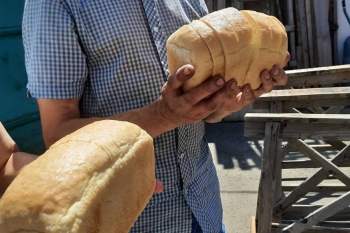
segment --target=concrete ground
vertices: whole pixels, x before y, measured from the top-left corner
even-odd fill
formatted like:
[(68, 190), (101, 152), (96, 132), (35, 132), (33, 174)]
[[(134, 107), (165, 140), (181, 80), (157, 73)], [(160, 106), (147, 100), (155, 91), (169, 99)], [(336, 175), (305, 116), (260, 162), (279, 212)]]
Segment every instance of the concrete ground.
[[(206, 134), (216, 167), (221, 187), (221, 195), (223, 204), (224, 216), (224, 223), (228, 233), (250, 233), (250, 220), (252, 216), (255, 216), (257, 199), (261, 168), (261, 162), (263, 147), (263, 140), (261, 139), (244, 137), (244, 121), (229, 121), (224, 123), (210, 124), (206, 124)], [(311, 195), (301, 201), (300, 204), (308, 204), (323, 205), (340, 196), (340, 193), (334, 194), (324, 197), (317, 195)], [(314, 174), (318, 169), (312, 169), (292, 169), (284, 172), (284, 177), (308, 177)], [(336, 179), (329, 179), (323, 184), (344, 185)], [(334, 157), (334, 152), (329, 151), (329, 153), (323, 152), (324, 156), (329, 159)], [(345, 167), (340, 169), (346, 174), (350, 174), (350, 167)], [(301, 155), (297, 153), (294, 155), (289, 155), (288, 159), (297, 159)], [(348, 108), (346, 113), (350, 113), (350, 108)], [(348, 145), (350, 142), (344, 142)]]
[(221, 194), (224, 212), (224, 223), (228, 233), (243, 233), (250, 232), (250, 220), (251, 216), (255, 215), (257, 195), (261, 168), (262, 140), (244, 137), (244, 122), (239, 121), (237, 122), (228, 122), (206, 125), (206, 134), (213, 157), (214, 162), (216, 165), (221, 187)]

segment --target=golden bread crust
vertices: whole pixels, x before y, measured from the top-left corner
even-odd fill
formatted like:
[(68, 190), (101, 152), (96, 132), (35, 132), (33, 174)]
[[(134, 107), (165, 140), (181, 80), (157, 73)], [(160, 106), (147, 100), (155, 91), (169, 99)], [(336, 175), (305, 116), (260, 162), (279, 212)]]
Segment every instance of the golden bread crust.
[[(173, 73), (184, 64), (191, 64), (195, 66), (196, 72), (194, 80), (188, 80), (183, 86), (183, 90), (186, 91), (200, 84), (210, 77), (210, 59), (212, 62), (212, 76), (219, 74), (227, 81), (234, 78), (239, 86), (250, 84), (252, 89), (258, 88), (261, 85), (260, 74), (264, 69), (270, 70), (274, 65), (282, 65), (286, 57), (288, 40), (286, 31), (283, 25), (277, 18), (258, 12), (247, 10), (240, 11), (234, 8), (230, 7), (217, 11), (213, 12), (199, 19), (201, 22), (205, 23), (208, 28), (203, 27), (196, 20), (181, 28), (172, 34), (168, 40), (167, 45), (175, 44), (187, 45), (186, 48), (187, 53), (181, 52), (182, 48), (171, 46), (167, 46), (168, 54), (169, 72)], [(187, 37), (181, 35), (186, 27), (193, 27), (197, 33), (193, 38), (189, 33)], [(198, 35), (207, 46), (206, 50), (201, 43), (198, 43)], [(202, 70), (197, 70), (201, 67), (206, 67)], [(203, 49), (203, 51), (197, 51), (197, 49)], [(220, 47), (218, 41), (220, 42), (221, 48)], [(200, 53), (200, 59), (198, 59)]]
[(18, 230), (34, 232), (72, 232), (76, 233), (99, 232), (128, 232), (139, 215), (145, 207), (154, 192), (156, 183), (155, 172), (155, 161), (153, 147), (153, 140), (144, 130), (133, 124), (119, 121), (105, 120), (90, 124), (63, 138), (50, 147), (47, 151), (36, 160), (26, 166), (5, 192), (0, 201), (0, 232), (14, 232)]

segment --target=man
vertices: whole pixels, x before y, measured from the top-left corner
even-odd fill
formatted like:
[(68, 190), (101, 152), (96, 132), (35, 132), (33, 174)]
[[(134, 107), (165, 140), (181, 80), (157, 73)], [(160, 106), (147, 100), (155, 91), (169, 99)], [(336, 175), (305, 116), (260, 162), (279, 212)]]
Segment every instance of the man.
[(182, 92), (181, 85), (192, 76), (195, 71), (193, 67), (189, 65), (182, 67), (174, 74), (168, 74), (165, 43), (170, 35), (181, 26), (208, 13), (204, 1), (172, 1), (168, 0), (158, 1), (147, 0), (131, 1), (107, 1), (67, 0), (45, 1), (27, 0), (23, 20), (23, 34), (26, 57), (26, 66), (29, 79), (28, 86), (29, 95), (36, 98), (39, 106), (45, 143), (49, 146), (60, 138), (78, 128), (97, 120), (106, 119), (124, 120), (137, 124), (153, 137), (157, 162), (156, 175), (164, 184), (164, 191), (154, 196), (133, 227), (132, 232), (223, 232), (222, 217), (222, 209), (217, 174), (204, 135), (204, 120), (208, 122), (217, 122), (227, 115), (251, 103), (263, 93), (271, 90), (275, 84), (285, 84), (287, 79), (283, 70), (277, 67), (270, 71), (262, 71), (261, 76), (263, 84), (258, 90), (252, 91), (249, 86), (238, 88), (234, 80), (226, 83), (221, 77), (212, 77), (201, 85), (186, 93)]

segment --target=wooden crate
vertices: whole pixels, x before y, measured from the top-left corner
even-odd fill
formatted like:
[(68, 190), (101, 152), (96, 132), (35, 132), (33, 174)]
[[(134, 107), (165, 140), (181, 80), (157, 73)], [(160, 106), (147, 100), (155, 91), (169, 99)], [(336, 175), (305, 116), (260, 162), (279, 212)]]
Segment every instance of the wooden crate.
[[(256, 218), (257, 233), (276, 232), (350, 232), (350, 176), (350, 122), (350, 87), (344, 84), (350, 82), (350, 65), (338, 66), (289, 71), (289, 87), (263, 95), (253, 106), (259, 109), (265, 109), (268, 113), (248, 113), (245, 117), (245, 136), (264, 138), (264, 149), (260, 184), (259, 188)], [(315, 88), (316, 83), (321, 87)]]

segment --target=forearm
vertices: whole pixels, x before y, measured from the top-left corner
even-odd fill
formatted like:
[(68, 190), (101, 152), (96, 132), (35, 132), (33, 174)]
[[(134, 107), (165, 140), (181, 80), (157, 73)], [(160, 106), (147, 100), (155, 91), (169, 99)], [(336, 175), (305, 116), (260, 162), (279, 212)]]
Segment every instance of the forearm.
[[(47, 148), (48, 148), (54, 143), (61, 138), (73, 132), (78, 129), (96, 121), (103, 120), (112, 120), (127, 121), (136, 124), (147, 132), (153, 137), (155, 137), (163, 133), (173, 129), (177, 126), (176, 123), (168, 121), (161, 117), (161, 115), (157, 113), (157, 106), (158, 102), (156, 101), (141, 108), (131, 110), (106, 117), (96, 117), (84, 118), (80, 117), (80, 114), (64, 115), (66, 114), (54, 114), (54, 117), (50, 114), (44, 114), (41, 111), (41, 115), (43, 126), (43, 130), (45, 143)], [(50, 109), (44, 112), (54, 112), (58, 113), (59, 112), (54, 110)], [(50, 105), (45, 106), (54, 106), (54, 104)], [(43, 112), (44, 108), (41, 109)]]
[(37, 158), (38, 156), (31, 154), (23, 152), (14, 152), (10, 157), (5, 165), (0, 171), (0, 197), (1, 197), (7, 188), (25, 166)]
[(165, 132), (172, 130), (178, 126), (176, 122), (172, 122), (168, 121), (161, 116), (157, 111), (157, 101), (142, 108), (132, 110), (119, 114), (112, 116), (112, 119), (131, 122), (139, 126), (143, 129), (154, 138), (155, 137)]

